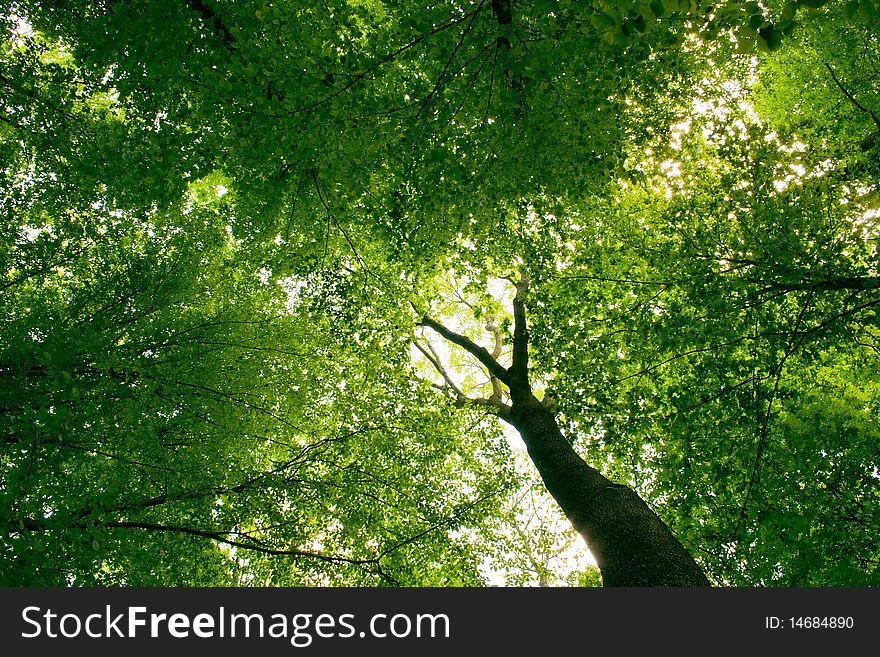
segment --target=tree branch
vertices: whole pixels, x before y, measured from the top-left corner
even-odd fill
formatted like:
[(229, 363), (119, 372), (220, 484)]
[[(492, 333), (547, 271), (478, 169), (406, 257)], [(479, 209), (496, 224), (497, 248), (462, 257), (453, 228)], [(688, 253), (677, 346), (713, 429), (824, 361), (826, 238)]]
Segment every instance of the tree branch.
[(880, 134), (880, 118), (877, 113), (861, 104), (842, 84), (829, 64), (825, 62), (825, 66), (829, 72), (835, 84), (849, 101), (860, 111), (869, 115), (878, 129), (862, 141), (862, 150), (869, 150)]
[[(502, 353), (503, 345), (503, 337), (500, 329), (491, 317), (485, 324), (486, 329), (492, 333), (495, 339), (495, 344), (491, 356), (497, 361)], [(502, 390), (498, 378), (490, 373), (490, 383), (492, 387), (492, 394), (490, 398), (500, 403), (502, 399)]]
[(880, 118), (871, 110), (863, 106), (842, 84), (829, 64), (825, 62), (825, 65), (836, 85), (851, 103), (862, 112), (870, 115), (876, 124), (880, 127)]
[(767, 285), (772, 288), (788, 291), (805, 290), (843, 290), (862, 291), (867, 290), (880, 289), (880, 277), (872, 276), (865, 277), (847, 277), (811, 282), (786, 283), (778, 282), (769, 282)]
[(523, 298), (528, 289), (529, 280), (526, 274), (515, 284), (516, 292), (513, 302), (514, 320), (513, 359), (510, 373), (528, 386), (528, 330), (524, 303)]
[(494, 396), (489, 398), (469, 398), (467, 401), (472, 404), (476, 405), (489, 407), (498, 418), (513, 426), (511, 411), (511, 407), (507, 404), (499, 400), (496, 400)]
[[(767, 408), (759, 425), (758, 438), (755, 457), (751, 473), (732, 540), (738, 540), (740, 529), (746, 518), (749, 502), (754, 485), (758, 478), (760, 466), (767, 441), (770, 419), (774, 402), (777, 398), (785, 364), (789, 358), (805, 341), (807, 334), (800, 334), (799, 339), (794, 338), (799, 335), (799, 329), (814, 297), (815, 290), (811, 289), (796, 319), (793, 331), (791, 331), (785, 351), (775, 368), (775, 377), (774, 386), (767, 402)], [(757, 393), (761, 390), (756, 388)]]
[[(450, 377), (436, 352), (429, 343), (427, 349), (421, 346), (417, 340), (412, 341), (417, 349), (428, 359), (444, 380), (444, 385), (434, 383), (430, 384), (443, 392), (451, 391), (455, 396), (457, 405), (462, 406), (469, 404), (490, 407), (493, 413), (506, 422), (510, 423), (510, 407), (502, 401), (502, 392), (497, 377), (490, 374), (490, 378), (493, 388), (493, 394), (487, 398), (475, 398), (465, 395)], [(497, 359), (497, 353), (500, 349), (496, 343), (496, 351), (491, 355)]]
[(478, 345), (468, 338), (449, 329), (429, 316), (424, 316), (419, 323), (420, 326), (426, 326), (432, 329), (448, 341), (461, 347), (476, 358), (482, 364), (486, 367), (490, 374), (509, 386), (511, 379), (510, 372), (498, 363), (486, 349)]
[(495, 341), (491, 356), (497, 360), (501, 355), (503, 347), (503, 337), (500, 329), (493, 318), (489, 318), (485, 325), (486, 330), (490, 332), (493, 336)]
[(457, 401), (461, 403), (467, 400), (466, 396), (454, 382), (451, 378), (434, 350), (429, 343), (427, 349), (423, 347), (417, 340), (413, 340), (414, 346), (422, 353), (444, 380), (445, 386), (435, 386), (442, 390), (451, 390), (454, 394)]
[(501, 25), (507, 25), (512, 23), (512, 0), (492, 0), (492, 9), (497, 21)]

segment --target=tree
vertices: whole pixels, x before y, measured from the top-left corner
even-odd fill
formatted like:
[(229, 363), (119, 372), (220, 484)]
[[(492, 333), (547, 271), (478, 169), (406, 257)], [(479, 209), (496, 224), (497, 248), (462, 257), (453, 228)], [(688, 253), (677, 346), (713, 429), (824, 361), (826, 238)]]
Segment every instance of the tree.
[(872, 1), (704, 5), (680, 2), (445, 2), (426, 7), (388, 0), (324, 4), (167, 0), (151, 2), (5, 2), (2, 66), (2, 239), (4, 328), (0, 342), (4, 476), (0, 489), (5, 582), (28, 583), (478, 585), (523, 482), (501, 424), (516, 428), (544, 485), (595, 555), (605, 585), (869, 585), (878, 580), (877, 367), (877, 209), (876, 4)]
[[(426, 316), (421, 322), (475, 357), (488, 370), (495, 387), (495, 396), (485, 400), (496, 408), (500, 417), (515, 427), (524, 440), (528, 453), (549, 491), (573, 525), (588, 543), (599, 564), (605, 584), (611, 586), (648, 586), (652, 585), (691, 586), (708, 585), (708, 581), (698, 566), (665, 525), (632, 489), (609, 480), (580, 457), (561, 433), (553, 411), (535, 397), (531, 384), (528, 361), (529, 343), (524, 296), (528, 286), (526, 280), (519, 280), (513, 301), (514, 329), (511, 366), (505, 368), (483, 348)], [(510, 405), (501, 402), (499, 381), (509, 389)]]

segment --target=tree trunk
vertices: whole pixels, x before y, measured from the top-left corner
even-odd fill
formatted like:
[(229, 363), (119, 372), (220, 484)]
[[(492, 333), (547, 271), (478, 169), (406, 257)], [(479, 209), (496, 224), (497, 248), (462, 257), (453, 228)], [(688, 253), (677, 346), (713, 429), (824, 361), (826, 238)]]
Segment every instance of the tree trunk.
[(553, 413), (542, 405), (531, 392), (527, 383), (512, 382), (511, 424), (521, 433), (531, 459), (537, 468), (548, 490), (585, 541), (596, 559), (606, 586), (661, 586), (702, 587), (710, 585), (700, 567), (663, 522), (633, 490), (623, 485), (613, 483), (581, 458), (562, 435)]
[[(481, 400), (469, 399), (453, 386), (458, 399), (495, 407), (499, 417), (514, 426), (522, 436), (530, 458), (537, 468), (548, 490), (591, 550), (602, 573), (604, 586), (653, 586), (702, 587), (711, 586), (701, 568), (663, 522), (633, 490), (626, 486), (613, 483), (580, 457), (561, 433), (554, 414), (534, 396), (529, 381), (529, 334), (523, 295), (528, 287), (528, 278), (514, 284), (517, 291), (513, 301), (514, 327), (512, 365), (508, 368), (501, 366), (494, 356), (465, 336), (454, 332), (428, 316), (423, 317), (420, 324), (432, 328), (448, 341), (466, 350), (485, 366), (492, 380), (504, 383), (509, 389), (511, 404), (507, 406), (493, 391), (493, 397)], [(450, 381), (443, 368), (438, 367), (445, 380)]]

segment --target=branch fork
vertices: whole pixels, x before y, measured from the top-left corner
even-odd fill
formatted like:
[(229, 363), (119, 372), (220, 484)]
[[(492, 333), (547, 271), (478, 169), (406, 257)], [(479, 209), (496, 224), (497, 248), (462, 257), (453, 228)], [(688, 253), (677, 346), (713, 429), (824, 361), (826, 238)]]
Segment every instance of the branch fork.
[(493, 393), (487, 398), (476, 398), (465, 395), (452, 379), (434, 349), (428, 344), (424, 346), (417, 340), (413, 343), (438, 372), (445, 383), (432, 385), (450, 394), (461, 407), (468, 404), (490, 407), (501, 420), (511, 423), (511, 406), (503, 400), (502, 384), (506, 385), (512, 397), (532, 395), (528, 380), (528, 332), (523, 298), (529, 289), (529, 279), (525, 276), (517, 280), (511, 280), (517, 290), (513, 301), (514, 311), (514, 332), (512, 366), (504, 367), (499, 361), (503, 348), (502, 332), (493, 317), (486, 321), (485, 327), (493, 336), (494, 344), (491, 352), (466, 336), (453, 331), (425, 313), (417, 325), (432, 329), (447, 341), (462, 348), (480, 362), (488, 372)]

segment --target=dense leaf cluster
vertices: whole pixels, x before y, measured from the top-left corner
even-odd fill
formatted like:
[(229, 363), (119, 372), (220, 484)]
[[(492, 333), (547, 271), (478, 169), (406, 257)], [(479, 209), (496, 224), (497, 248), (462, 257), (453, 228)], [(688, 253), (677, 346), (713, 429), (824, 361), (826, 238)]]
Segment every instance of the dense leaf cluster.
[(415, 3), (392, 0), (269, 3), (262, 0), (58, 1), (4, 1), (0, 53), (0, 525), (2, 583), (36, 585), (481, 585), (506, 572), (509, 582), (597, 584), (595, 570), (558, 574), (551, 557), (571, 539), (535, 498), (534, 481), (489, 405), (469, 402), (504, 393), (475, 359), (430, 337), (419, 324), (428, 313), (469, 336), (510, 364), (512, 283), (527, 279), (532, 380), (583, 458), (611, 478), (631, 485), (653, 506), (718, 585), (878, 585), (880, 515), (878, 185), (880, 58), (876, 0), (725, 3), (633, 0)]

